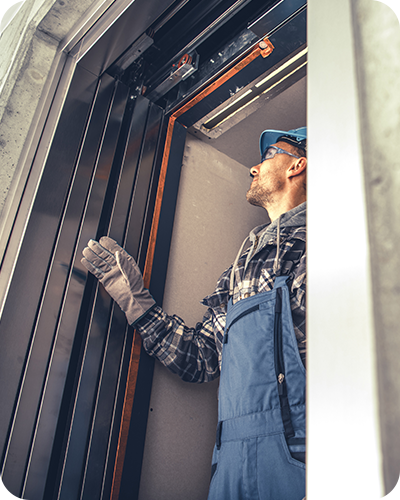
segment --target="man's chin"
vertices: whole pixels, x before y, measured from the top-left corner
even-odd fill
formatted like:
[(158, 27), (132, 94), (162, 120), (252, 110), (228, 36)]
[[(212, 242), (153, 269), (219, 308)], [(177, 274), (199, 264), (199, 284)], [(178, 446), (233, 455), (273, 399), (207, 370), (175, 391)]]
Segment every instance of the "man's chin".
[(259, 197), (255, 196), (254, 193), (250, 192), (250, 190), (249, 190), (246, 195), (246, 199), (248, 202), (249, 203), (254, 206), (262, 206), (260, 203)]

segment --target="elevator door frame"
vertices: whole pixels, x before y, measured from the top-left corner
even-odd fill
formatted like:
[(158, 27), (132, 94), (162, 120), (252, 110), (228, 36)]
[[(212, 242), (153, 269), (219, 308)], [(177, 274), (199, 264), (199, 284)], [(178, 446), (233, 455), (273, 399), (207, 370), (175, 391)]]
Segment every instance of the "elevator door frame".
[[(17, 485), (15, 492), (29, 496), (40, 490), (46, 499), (89, 495), (89, 488), (98, 487), (102, 498), (125, 498), (138, 489), (143, 442), (146, 416), (151, 384), (152, 360), (141, 354), (140, 339), (129, 328), (123, 327), (124, 335), (120, 345), (121, 355), (118, 372), (114, 377), (118, 393), (113, 407), (109, 409), (109, 424), (115, 426), (109, 436), (109, 448), (102, 455), (109, 464), (116, 463), (103, 472), (101, 483), (90, 483), (99, 466), (93, 458), (98, 441), (94, 437), (101, 434), (101, 422), (95, 418), (101, 407), (101, 393), (92, 390), (92, 408), (84, 410), (90, 383), (84, 384), (87, 357), (91, 340), (90, 331), (95, 317), (105, 309), (98, 305), (100, 301), (108, 301), (109, 315), (103, 343), (96, 348), (100, 380), (106, 382), (107, 351), (115, 328), (120, 329), (125, 320), (119, 310), (115, 308), (90, 276), (82, 288), (82, 281), (78, 286), (83, 299), (78, 320), (86, 334), (78, 343), (73, 339), (72, 359), (64, 358), (67, 381), (62, 398), (58, 398), (60, 415), (64, 415), (62, 422), (53, 420), (54, 430), (53, 452), (47, 455), (47, 467), (35, 471), (35, 452), (43, 458), (44, 445), (37, 452), (38, 437), (48, 429), (48, 423), (40, 419), (47, 409), (43, 391), (40, 404), (33, 413), (37, 421), (32, 421), (32, 439), (28, 439), (22, 445), (13, 440), (15, 430), (22, 426), (22, 415), (17, 412), (29, 398), (25, 396), (30, 364), (35, 357), (35, 343), (39, 337), (36, 332), (40, 316), (46, 309), (46, 300), (50, 300), (52, 273), (61, 272), (53, 266), (58, 262), (57, 252), (63, 252), (63, 233), (70, 209), (77, 169), (64, 179), (66, 197), (59, 204), (59, 224), (53, 226), (51, 239), (40, 250), (47, 248), (48, 256), (43, 255), (41, 265), (44, 287), (37, 290), (37, 309), (34, 332), (25, 338), (27, 355), (21, 366), (22, 379), (18, 384), (19, 399), (10, 411), (12, 424), (8, 431), (3, 478)], [(69, 151), (68, 143), (74, 131), (87, 136), (92, 125), (88, 117), (96, 112), (96, 105), (103, 83), (114, 87), (108, 98), (110, 104), (118, 93), (123, 94), (124, 108), (115, 141), (123, 134), (129, 137), (134, 113), (142, 106), (147, 107), (146, 116), (141, 122), (144, 136), (139, 150), (140, 164), (146, 153), (146, 134), (153, 119), (158, 131), (147, 154), (151, 155), (147, 177), (149, 196), (141, 202), (144, 223), (139, 233), (131, 234), (130, 227), (135, 232), (131, 216), (135, 201), (131, 199), (128, 214), (117, 231), (112, 223), (120, 216), (115, 201), (99, 210), (96, 238), (107, 232), (124, 245), (138, 260), (144, 271), (145, 282), (158, 302), (161, 303), (168, 260), (168, 250), (171, 236), (181, 163), (187, 127), (202, 113), (201, 106), (219, 92), (225, 92), (224, 85), (228, 80), (244, 74), (258, 58), (271, 56), (271, 68), (279, 59), (273, 59), (278, 53), (267, 38), (268, 51), (256, 44), (218, 75), (209, 86), (203, 88), (164, 118), (162, 110), (131, 89), (110, 78), (104, 70), (116, 55), (101, 58), (112, 32), (119, 32), (115, 24), (113, 30), (98, 29), (107, 34), (96, 43), (92, 53), (88, 48), (96, 37), (96, 30), (73, 47), (63, 63), (65, 70), (60, 79), (66, 86), (57, 88), (54, 102), (60, 113), (56, 130), (51, 122), (45, 127), (32, 170), (57, 162), (57, 133), (63, 146), (60, 150)], [(63, 113), (67, 111), (72, 85), (77, 85), (77, 98), (90, 87), (81, 121), (82, 132), (73, 127), (63, 132)], [(23, 284), (23, 261), (27, 262), (30, 224), (25, 227), (24, 241), (17, 250), (18, 258), (8, 296), (16, 298), (12, 283)], [(78, 238), (69, 255), (72, 260), (67, 272), (66, 291), (75, 278), (85, 280), (72, 263), (77, 262), (84, 241), (80, 239), (86, 232), (80, 228)], [(26, 192), (26, 197), (35, 199), (31, 206), (30, 221), (34, 221), (35, 205), (48, 177), (47, 192), (56, 178), (47, 167), (40, 174), (41, 183), (36, 188)], [(16, 458), (21, 447), (26, 447), (26, 462), (20, 472), (10, 469), (12, 452), (16, 450)], [(103, 186), (104, 192), (125, 187), (121, 180), (122, 172), (117, 169)], [(77, 156), (70, 161), (78, 166), (84, 152), (84, 144), (77, 136), (74, 140)], [(50, 341), (52, 361), (57, 352), (57, 337)], [(42, 391), (50, 389), (52, 379), (48, 370)], [(67, 293), (58, 314), (60, 319), (68, 302)], [(85, 308), (93, 311), (90, 321), (82, 312)], [(78, 419), (77, 415), (87, 411), (86, 419)], [(81, 210), (85, 215), (90, 206), (88, 202)], [(121, 163), (127, 151), (118, 152)], [(82, 463), (82, 479), (76, 480)], [(14, 309), (6, 302), (5, 311)], [(86, 442), (85, 447), (80, 444), (80, 437)], [(78, 372), (71, 371), (74, 362)], [(114, 424), (120, 417), (121, 426)], [(50, 264), (45, 266), (46, 257)]]
[[(232, 64), (228, 65), (210, 84), (200, 89), (188, 100), (184, 100), (180, 106), (174, 106), (171, 112), (166, 116), (166, 134), (160, 171), (160, 178), (157, 192), (148, 250), (144, 270), (144, 283), (156, 298), (158, 303), (161, 304), (167, 270), (169, 253), (165, 247), (169, 248), (172, 232), (174, 216), (186, 130), (197, 121), (199, 117), (205, 114), (204, 109), (209, 109), (213, 99), (219, 102), (226, 97), (228, 85), (237, 78), (242, 78), (241, 83), (249, 83), (260, 74), (259, 66), (264, 61), (268, 68), (273, 68), (279, 60), (288, 56), (291, 51), (298, 51), (306, 41), (306, 11), (302, 10), (288, 25), (283, 27), (282, 31), (288, 30), (287, 37), (290, 41), (289, 31), (295, 26), (303, 36), (302, 42), (291, 45), (274, 53), (274, 38), (265, 38), (248, 49)], [(124, 484), (124, 479), (131, 468), (122, 455), (116, 462), (116, 479), (115, 486), (116, 490)], [(122, 449), (129, 449), (129, 437), (122, 444)], [(129, 420), (129, 409), (127, 419), (123, 419), (122, 428), (125, 424), (125, 420)]]

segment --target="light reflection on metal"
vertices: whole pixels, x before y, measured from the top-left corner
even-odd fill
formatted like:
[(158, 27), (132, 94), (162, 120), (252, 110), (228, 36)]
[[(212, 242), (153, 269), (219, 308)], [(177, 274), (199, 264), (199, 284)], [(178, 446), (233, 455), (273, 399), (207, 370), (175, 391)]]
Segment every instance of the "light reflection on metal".
[(285, 63), (276, 70), (271, 73), (262, 80), (255, 85), (256, 89), (257, 88), (261, 87), (265, 83), (279, 73), (293, 64), (308, 53), (308, 47), (307, 47)]
[[(214, 115), (213, 119), (217, 118), (220, 115), (243, 99), (247, 96), (253, 92), (251, 91), (253, 90), (249, 89), (239, 97), (229, 104), (224, 108)], [(204, 124), (205, 127), (208, 124)]]
[(127, 68), (147, 50), (154, 42), (153, 38), (146, 33), (145, 33), (138, 38), (138, 39), (121, 58), (118, 62), (120, 71), (124, 71)]
[(195, 50), (190, 54), (184, 54), (177, 63), (173, 63), (169, 76), (164, 80), (153, 90), (146, 96), (149, 99), (154, 102), (167, 93), (171, 89), (180, 82), (184, 80), (198, 69), (199, 56)]
[(287, 23), (307, 7), (307, 0), (291, 0), (290, 2), (282, 0), (266, 12), (262, 14), (262, 16), (247, 27), (258, 36), (266, 36), (271, 37), (274, 32)]
[(244, 108), (252, 103), (262, 95), (270, 91), (302, 68), (307, 65), (307, 56), (308, 48), (305, 48), (294, 56), (253, 86), (253, 88), (244, 91), (242, 95), (218, 111), (210, 119), (209, 115), (206, 122), (202, 124), (201, 129), (206, 132), (210, 131), (228, 120)]

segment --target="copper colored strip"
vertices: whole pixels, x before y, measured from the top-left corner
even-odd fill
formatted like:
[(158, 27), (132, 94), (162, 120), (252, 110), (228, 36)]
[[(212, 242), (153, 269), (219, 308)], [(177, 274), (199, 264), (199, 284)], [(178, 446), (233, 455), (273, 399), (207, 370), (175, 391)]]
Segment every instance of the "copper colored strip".
[(176, 118), (180, 116), (187, 111), (222, 85), (254, 60), (260, 55), (264, 58), (271, 54), (274, 48), (273, 44), (266, 38), (258, 44), (250, 53), (229, 70), (224, 73), (216, 80), (175, 112), (172, 116)]
[(171, 115), (168, 125), (163, 156), (160, 172), (156, 198), (149, 242), (146, 259), (143, 276), (144, 280), (144, 284), (146, 288), (149, 288), (155, 249), (157, 235), (163, 197), (167, 170), (174, 126), (176, 118)]
[(168, 124), (167, 135), (161, 168), (154, 212), (145, 266), (143, 275), (145, 287), (149, 288), (157, 234), (166, 175), (174, 125), (176, 119), (218, 88), (240, 71), (259, 56), (266, 57), (273, 51), (274, 47), (267, 37), (246, 56), (234, 66), (175, 112), (171, 117)]
[(120, 428), (114, 471), (111, 493), (111, 500), (118, 500), (122, 476), (129, 431), (135, 392), (142, 341), (140, 336), (135, 330), (132, 345), (127, 379), (125, 395)]
[[(115, 462), (111, 494), (110, 500), (118, 500), (122, 476), (127, 443), (136, 385), (141, 348), (142, 343), (140, 335), (134, 330), (134, 335), (128, 372), (120, 429), (118, 444)], [(154, 256), (156, 238), (157, 234), (165, 183), (166, 174), (171, 144), (175, 118), (171, 117), (168, 124), (166, 139), (159, 179), (149, 243), (144, 271), (143, 275), (145, 287), (148, 288), (150, 283), (152, 265)]]
[(174, 125), (176, 119), (218, 88), (240, 71), (260, 55), (265, 58), (273, 51), (274, 47), (272, 43), (266, 37), (246, 56), (234, 66), (226, 72), (192, 99), (172, 114), (168, 124), (167, 134), (162, 162), (154, 212), (149, 243), (144, 271), (144, 283), (146, 288), (150, 286), (151, 273), (154, 255), (156, 239), (157, 235), (166, 175)]
[[(160, 216), (167, 170), (174, 127), (176, 119), (218, 88), (240, 71), (260, 55), (267, 57), (274, 48), (272, 44), (267, 38), (263, 41), (238, 63), (175, 112), (169, 119), (162, 162), (160, 172), (153, 217), (149, 242), (143, 276), (145, 288), (149, 288), (151, 275)], [(111, 500), (118, 500), (131, 417), (136, 384), (142, 342), (139, 334), (135, 330), (133, 340), (123, 409), (114, 472), (111, 495)]]

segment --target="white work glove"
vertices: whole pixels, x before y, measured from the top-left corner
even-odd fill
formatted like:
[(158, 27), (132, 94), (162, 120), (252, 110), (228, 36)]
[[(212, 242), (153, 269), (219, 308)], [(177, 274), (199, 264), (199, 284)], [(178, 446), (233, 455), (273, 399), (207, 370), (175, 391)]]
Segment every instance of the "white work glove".
[(88, 246), (84, 248), (83, 253), (84, 257), (81, 261), (84, 266), (102, 283), (105, 289), (120, 307), (125, 314), (129, 324), (132, 324), (142, 317), (155, 305), (155, 301), (147, 289), (144, 288), (142, 275), (134, 259), (117, 243), (112, 239), (108, 237), (102, 237), (99, 241), (91, 240), (88, 242)]

